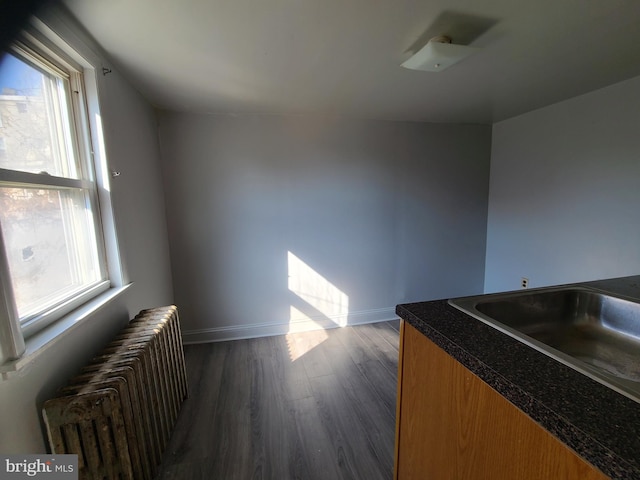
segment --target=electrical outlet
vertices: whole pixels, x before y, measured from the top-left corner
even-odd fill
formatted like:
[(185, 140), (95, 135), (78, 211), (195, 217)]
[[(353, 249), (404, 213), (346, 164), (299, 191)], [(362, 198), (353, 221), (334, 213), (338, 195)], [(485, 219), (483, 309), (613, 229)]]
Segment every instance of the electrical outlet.
[(522, 277), (521, 280), (521, 287), (522, 289), (526, 289), (528, 288), (529, 280), (528, 278), (524, 277)]

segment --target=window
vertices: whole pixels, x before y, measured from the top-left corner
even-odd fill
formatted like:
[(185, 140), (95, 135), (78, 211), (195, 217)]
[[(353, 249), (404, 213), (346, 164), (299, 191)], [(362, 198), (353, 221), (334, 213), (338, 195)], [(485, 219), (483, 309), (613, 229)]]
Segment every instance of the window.
[(91, 131), (87, 109), (83, 68), (72, 59), (28, 35), (5, 54), (0, 65), (0, 111), (4, 152), (0, 157), (0, 254), (4, 257), (0, 264), (4, 294), (0, 299), (2, 320), (20, 327), (20, 334), (26, 338), (110, 287), (99, 205), (99, 188), (93, 163)]

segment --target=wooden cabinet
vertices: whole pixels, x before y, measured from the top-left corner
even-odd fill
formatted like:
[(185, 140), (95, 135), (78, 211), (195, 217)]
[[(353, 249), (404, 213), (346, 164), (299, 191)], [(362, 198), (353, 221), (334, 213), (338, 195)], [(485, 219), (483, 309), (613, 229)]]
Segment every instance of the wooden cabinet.
[(395, 475), (396, 480), (501, 480), (603, 480), (609, 478), (581, 458), (570, 449), (409, 324), (402, 321), (397, 408)]

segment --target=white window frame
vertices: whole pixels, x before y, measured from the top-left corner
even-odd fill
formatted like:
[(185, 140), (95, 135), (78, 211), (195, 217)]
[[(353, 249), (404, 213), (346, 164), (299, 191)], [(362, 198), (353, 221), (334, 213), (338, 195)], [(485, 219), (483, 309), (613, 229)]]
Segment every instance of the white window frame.
[(90, 191), (97, 240), (106, 277), (85, 290), (21, 324), (16, 309), (3, 242), (0, 234), (0, 371), (5, 378), (7, 372), (18, 370), (25, 357), (33, 355), (44, 346), (86, 317), (89, 313), (126, 289), (124, 281), (111, 203), (109, 178), (105, 152), (99, 101), (97, 72), (101, 73), (102, 67), (95, 57), (90, 62), (37, 18), (33, 19), (31, 27), (23, 33), (15, 43), (16, 48), (32, 51), (55, 66), (62, 66), (64, 72), (71, 72), (70, 79), (71, 88), (74, 92), (68, 100), (73, 103), (75, 127), (79, 154), (85, 156), (82, 168), (87, 165), (90, 171), (84, 171), (79, 180), (74, 179), (0, 169), (0, 179), (3, 185), (40, 184), (49, 188), (68, 188), (81, 187)]

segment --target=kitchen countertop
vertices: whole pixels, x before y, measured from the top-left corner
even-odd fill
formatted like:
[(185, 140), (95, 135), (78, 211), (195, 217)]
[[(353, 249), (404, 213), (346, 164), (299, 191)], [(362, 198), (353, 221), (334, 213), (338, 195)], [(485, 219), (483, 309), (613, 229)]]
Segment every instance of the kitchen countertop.
[[(618, 393), (559, 362), (449, 305), (446, 299), (426, 302), (403, 304), (396, 306), (396, 314), (414, 327), (577, 453), (583, 458), (613, 479), (640, 479), (640, 404)], [(589, 286), (640, 300), (640, 275), (629, 277), (572, 284), (572, 286)]]

